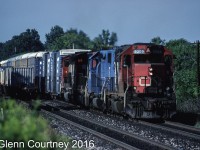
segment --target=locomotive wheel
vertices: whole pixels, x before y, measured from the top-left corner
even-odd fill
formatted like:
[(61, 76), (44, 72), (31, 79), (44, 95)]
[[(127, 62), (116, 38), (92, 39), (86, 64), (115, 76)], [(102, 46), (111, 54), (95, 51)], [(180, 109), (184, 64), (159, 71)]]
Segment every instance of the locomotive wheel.
[(112, 100), (111, 103), (112, 111), (117, 113), (121, 113), (123, 110), (123, 102), (121, 101), (116, 101)]
[(101, 99), (97, 98), (93, 98), (92, 102), (92, 106), (95, 108), (102, 109), (103, 105), (103, 101)]

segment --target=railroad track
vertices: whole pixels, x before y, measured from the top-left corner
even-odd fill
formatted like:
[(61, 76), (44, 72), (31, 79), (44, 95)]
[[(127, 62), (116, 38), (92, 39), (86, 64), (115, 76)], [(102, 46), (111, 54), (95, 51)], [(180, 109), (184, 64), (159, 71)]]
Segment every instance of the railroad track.
[[(192, 140), (197, 142), (200, 141), (200, 129), (192, 127), (192, 126), (185, 125), (178, 123), (173, 122), (165, 121), (165, 123), (160, 124), (156, 124), (143, 121), (139, 121), (139, 123), (142, 123), (140, 124), (150, 127), (154, 127), (152, 128), (157, 129), (161, 131), (161, 132), (165, 132), (166, 134), (170, 134), (175, 136), (176, 137), (184, 137), (189, 139), (193, 139)], [(68, 113), (67, 111), (61, 109), (61, 111), (65, 111), (63, 112)], [(64, 101), (63, 103), (65, 103)]]
[(163, 130), (164, 132), (168, 132), (168, 133), (184, 137), (193, 139), (193, 140), (198, 142), (199, 140), (200, 142), (200, 129), (192, 127), (193, 126), (189, 126), (177, 123), (166, 121), (164, 122), (166, 123), (157, 124), (151, 123), (144, 121), (140, 121), (138, 122), (144, 125), (149, 126), (150, 126), (159, 130)]
[(101, 124), (97, 122), (93, 122), (93, 121), (86, 118), (81, 117), (68, 111), (47, 105), (46, 104), (46, 108), (44, 107), (43, 106), (42, 111), (53, 117), (71, 124), (72, 125), (83, 130), (92, 134), (100, 138), (110, 142), (124, 149), (151, 149), (159, 150), (162, 149), (174, 149), (174, 147), (169, 146), (162, 143), (156, 142), (137, 135), (132, 134), (124, 131), (122, 131), (116, 128), (111, 127)]
[[(81, 116), (77, 114), (70, 110), (79, 109), (78, 107), (71, 105), (68, 106), (67, 103), (58, 101), (53, 101), (55, 102), (55, 106), (51, 106), (53, 105), (47, 103), (42, 105), (42, 111), (45, 111), (52, 114), (48, 114), (53, 117), (66, 122), (67, 123), (77, 124), (74, 126), (94, 135), (103, 139), (107, 141), (109, 140), (112, 143), (118, 147), (122, 147), (124, 149), (176, 149), (175, 147), (169, 146), (171, 144), (165, 145), (163, 144), (166, 142), (162, 143), (158, 141), (151, 140), (147, 137), (145, 137), (128, 132), (115, 127), (103, 124), (90, 118)], [(189, 141), (192, 141), (196, 143), (199, 143), (200, 139), (199, 129), (194, 128), (194, 129), (189, 126), (184, 125), (166, 121), (165, 123), (161, 124), (157, 124), (141, 121), (138, 122), (142, 125), (143, 125), (144, 129), (147, 127), (153, 129), (151, 130), (157, 131), (175, 138), (176, 139), (189, 139)]]

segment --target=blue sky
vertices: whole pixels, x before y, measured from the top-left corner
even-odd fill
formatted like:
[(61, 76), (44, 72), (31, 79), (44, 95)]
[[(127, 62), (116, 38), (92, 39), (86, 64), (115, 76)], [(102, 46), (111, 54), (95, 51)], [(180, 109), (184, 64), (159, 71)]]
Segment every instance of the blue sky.
[(200, 39), (200, 21), (199, 17), (200, 13), (200, 0), (0, 0), (0, 42), (4, 42), (11, 39), (13, 35), (18, 35), (23, 32), (28, 28), (35, 29), (39, 32), (42, 43), (45, 41), (45, 34), (50, 32), (51, 27), (58, 25), (62, 27), (65, 31), (71, 28), (82, 30), (92, 39), (100, 34), (103, 29), (109, 29), (110, 32), (116, 32), (118, 36), (118, 45), (127, 44), (138, 42), (149, 42), (153, 37), (160, 36), (161, 38), (166, 40), (184, 38), (191, 42), (193, 42)]

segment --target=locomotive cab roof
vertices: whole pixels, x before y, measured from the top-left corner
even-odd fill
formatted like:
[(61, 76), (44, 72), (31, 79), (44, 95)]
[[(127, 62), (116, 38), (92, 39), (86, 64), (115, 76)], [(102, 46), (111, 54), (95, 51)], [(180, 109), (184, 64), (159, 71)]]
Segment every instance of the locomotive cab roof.
[(164, 46), (163, 45), (159, 45), (152, 43), (135, 43), (131, 45), (129, 45), (129, 47), (125, 47), (127, 48), (123, 50), (118, 56), (119, 58), (123, 53), (127, 52), (125, 51), (127, 50), (131, 47), (134, 46), (135, 46), (136, 50), (137, 48), (137, 46), (146, 46), (148, 48), (156, 47), (162, 50), (163, 52), (164, 50)]

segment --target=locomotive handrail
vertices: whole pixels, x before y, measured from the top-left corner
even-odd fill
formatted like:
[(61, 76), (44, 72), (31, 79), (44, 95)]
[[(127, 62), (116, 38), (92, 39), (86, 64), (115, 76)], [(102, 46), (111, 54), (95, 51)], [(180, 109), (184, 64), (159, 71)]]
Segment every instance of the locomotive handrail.
[(127, 87), (124, 93), (124, 112), (126, 112), (126, 95), (128, 90), (130, 86), (127, 86)]
[(104, 94), (103, 92), (106, 86), (105, 86), (108, 78), (104, 77), (105, 80), (103, 85), (102, 88), (101, 92), (102, 94), (102, 99)]

